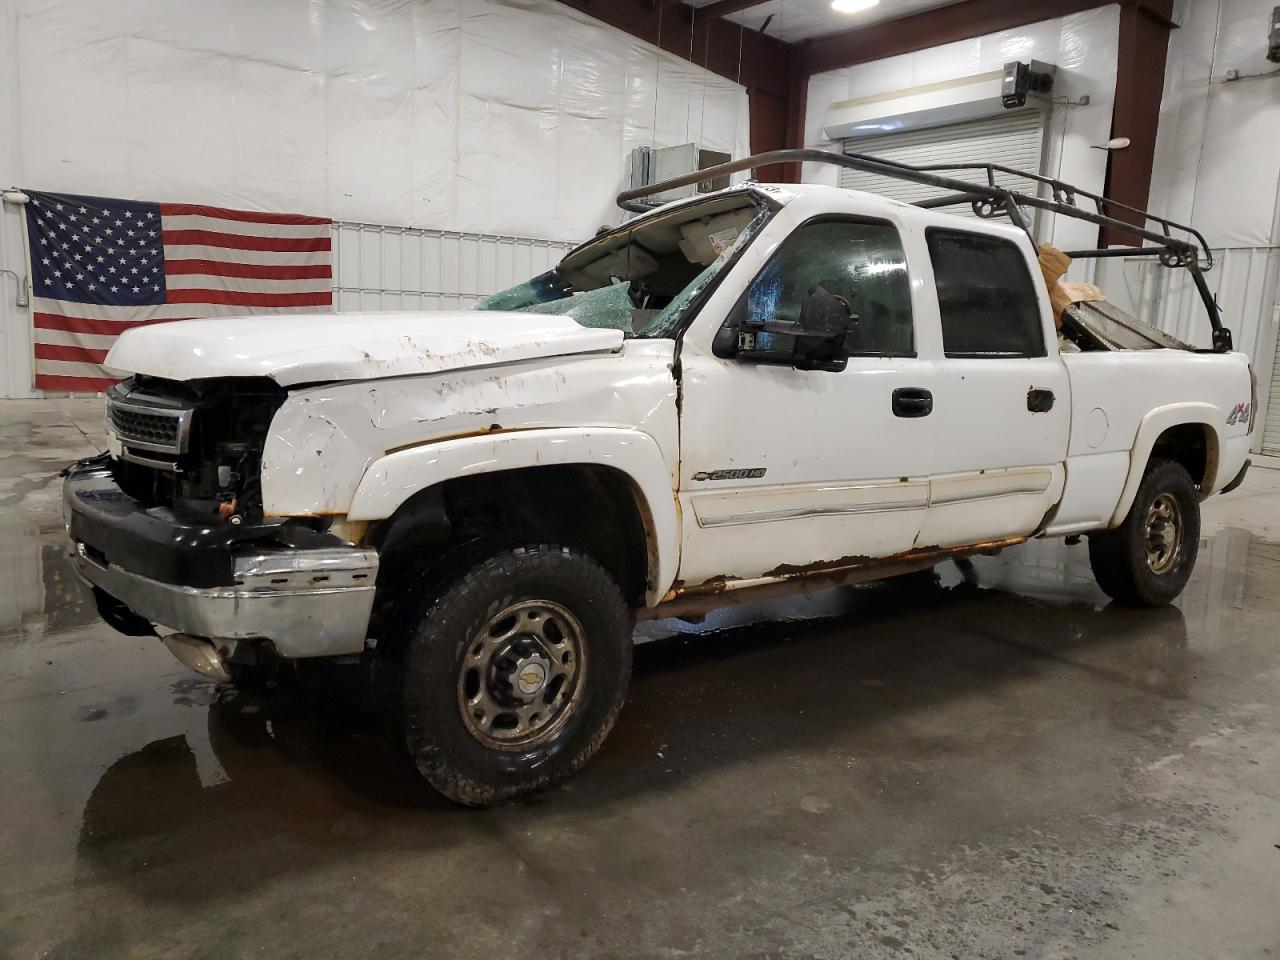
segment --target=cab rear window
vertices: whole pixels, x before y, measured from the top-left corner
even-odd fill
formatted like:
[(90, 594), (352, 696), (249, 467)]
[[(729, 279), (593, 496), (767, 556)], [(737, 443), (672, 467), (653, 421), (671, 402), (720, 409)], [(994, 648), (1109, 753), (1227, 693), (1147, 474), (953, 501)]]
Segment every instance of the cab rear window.
[(956, 358), (1018, 358), (1046, 356), (1044, 333), (1035, 288), (1024, 257), (1015, 244), (1002, 238), (956, 230), (932, 228), (925, 233), (932, 262), (939, 306), (945, 356)]

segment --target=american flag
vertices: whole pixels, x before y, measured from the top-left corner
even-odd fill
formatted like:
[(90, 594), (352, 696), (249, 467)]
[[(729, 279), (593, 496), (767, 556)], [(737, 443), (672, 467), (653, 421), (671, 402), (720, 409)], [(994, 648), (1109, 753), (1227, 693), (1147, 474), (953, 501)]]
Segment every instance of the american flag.
[(52, 390), (100, 391), (116, 381), (101, 365), (115, 338), (126, 329), (144, 324), (216, 316), (318, 311), (332, 309), (331, 220), (317, 217), (244, 211), (191, 204), (153, 203), (28, 191), (27, 219), (33, 289), (35, 387)]

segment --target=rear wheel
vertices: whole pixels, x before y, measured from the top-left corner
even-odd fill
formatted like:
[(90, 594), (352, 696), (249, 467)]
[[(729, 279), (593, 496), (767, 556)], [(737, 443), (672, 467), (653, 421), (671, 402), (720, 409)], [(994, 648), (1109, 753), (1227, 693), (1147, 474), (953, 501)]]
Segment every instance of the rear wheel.
[(401, 623), (404, 663), (402, 706), (405, 739), (423, 777), (448, 798), (469, 805), (491, 805), (549, 789), (577, 771), (598, 749), (611, 728), (624, 701), (631, 665), (630, 617), (619, 588), (610, 575), (589, 556), (561, 546), (541, 544), (497, 551), (443, 588), (435, 600)]
[(1133, 605), (1154, 606), (1169, 603), (1181, 593), (1193, 570), (1198, 551), (1200, 522), (1198, 490), (1184, 466), (1174, 461), (1156, 460), (1150, 464), (1124, 522), (1113, 530), (1089, 535), (1089, 551), (1092, 570), (1100, 587), (1117, 602)]

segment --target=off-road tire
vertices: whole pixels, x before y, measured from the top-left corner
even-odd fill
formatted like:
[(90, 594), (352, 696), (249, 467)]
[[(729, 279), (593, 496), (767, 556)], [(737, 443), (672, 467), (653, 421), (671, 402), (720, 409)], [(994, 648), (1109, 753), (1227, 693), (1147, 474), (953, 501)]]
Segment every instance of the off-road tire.
[[(453, 801), (472, 806), (495, 805), (549, 790), (575, 773), (595, 754), (612, 728), (625, 699), (632, 663), (631, 616), (617, 583), (603, 567), (586, 554), (562, 546), (546, 543), (499, 549), (443, 585), (415, 613), (398, 618), (396, 641), (404, 653), (400, 705), (405, 742), (421, 774), (434, 788)], [(578, 702), (549, 740), (523, 748), (496, 749), (480, 741), (467, 727), (459, 705), (458, 679), (476, 636), (492, 619), (512, 605), (534, 600), (548, 601), (567, 609), (581, 625), (586, 667)]]
[[(1192, 573), (1198, 552), (1200, 529), (1199, 497), (1197, 488), (1186, 469), (1176, 461), (1157, 459), (1150, 463), (1123, 524), (1114, 529), (1089, 535), (1089, 553), (1092, 570), (1099, 587), (1118, 603), (1134, 606), (1156, 606), (1168, 604), (1180, 594)], [(1177, 506), (1181, 528), (1178, 550), (1169, 568), (1157, 573), (1148, 560), (1148, 517), (1154, 503), (1162, 496), (1173, 499)]]

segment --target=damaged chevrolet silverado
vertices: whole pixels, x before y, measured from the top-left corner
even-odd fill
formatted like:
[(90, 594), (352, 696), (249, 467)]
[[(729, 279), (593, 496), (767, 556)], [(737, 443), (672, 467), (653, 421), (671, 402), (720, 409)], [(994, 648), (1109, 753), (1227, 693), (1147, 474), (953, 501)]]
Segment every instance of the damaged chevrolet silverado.
[[(107, 621), (127, 635), (157, 635), (184, 663), (223, 681), (319, 657), (358, 664), (399, 726), (422, 776), (451, 799), (480, 806), (529, 794), (565, 780), (599, 749), (625, 701), (636, 619), (696, 615), (721, 604), (905, 573), (1041, 537), (1085, 537), (1098, 585), (1119, 603), (1163, 605), (1183, 590), (1198, 555), (1200, 501), (1238, 486), (1247, 467), (1255, 388), (1246, 356), (1234, 351), (1202, 274), (1213, 262), (1199, 233), (1042, 177), (1029, 194), (996, 185), (999, 166), (916, 168), (863, 158), (782, 150), (693, 175), (700, 180), (778, 161), (813, 160), (855, 167), (948, 191), (914, 205), (845, 189), (747, 183), (650, 209), (639, 197), (692, 182), (687, 176), (619, 196), (638, 216), (572, 250), (554, 270), (460, 312), (265, 317), (187, 321), (129, 330), (106, 361), (125, 377), (107, 395), (108, 452), (68, 468), (63, 503), (75, 561)], [(1031, 242), (1030, 210), (1078, 218), (1137, 238), (1138, 246), (1070, 252), (1074, 256), (1152, 256), (1195, 279), (1213, 330), (1213, 348), (1197, 350), (1139, 322), (1087, 286), (1060, 281), (1068, 256)]]

